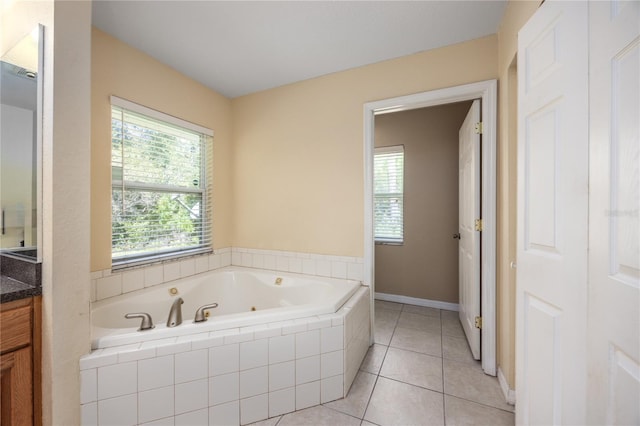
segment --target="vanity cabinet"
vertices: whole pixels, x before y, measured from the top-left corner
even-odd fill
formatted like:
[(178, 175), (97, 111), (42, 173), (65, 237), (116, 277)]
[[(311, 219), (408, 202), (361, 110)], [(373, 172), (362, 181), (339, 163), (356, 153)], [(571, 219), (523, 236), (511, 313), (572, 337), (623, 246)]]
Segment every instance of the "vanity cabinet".
[(40, 368), (40, 328), (39, 324), (41, 308), (41, 297), (37, 296), (6, 303), (0, 304), (0, 371), (1, 375), (0, 386), (0, 425), (41, 425)]

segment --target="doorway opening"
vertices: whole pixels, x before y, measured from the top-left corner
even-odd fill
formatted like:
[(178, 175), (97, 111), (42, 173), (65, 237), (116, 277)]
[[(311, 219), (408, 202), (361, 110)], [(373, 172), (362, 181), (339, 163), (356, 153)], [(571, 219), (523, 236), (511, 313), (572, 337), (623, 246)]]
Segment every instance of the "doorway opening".
[(364, 112), (365, 132), (364, 146), (365, 160), (365, 192), (364, 245), (365, 249), (364, 264), (364, 280), (371, 288), (371, 306), (372, 344), (374, 331), (375, 263), (373, 204), (373, 179), (375, 116), (384, 113), (404, 111), (477, 99), (481, 100), (482, 131), (481, 166), (482, 172), (480, 194), (482, 201), (481, 217), (482, 221), (481, 262), (481, 294), (482, 328), (480, 332), (482, 339), (481, 349), (482, 369), (487, 374), (496, 376), (496, 292), (495, 288), (496, 262), (496, 148), (497, 84), (496, 80), (486, 81), (378, 101), (365, 104)]

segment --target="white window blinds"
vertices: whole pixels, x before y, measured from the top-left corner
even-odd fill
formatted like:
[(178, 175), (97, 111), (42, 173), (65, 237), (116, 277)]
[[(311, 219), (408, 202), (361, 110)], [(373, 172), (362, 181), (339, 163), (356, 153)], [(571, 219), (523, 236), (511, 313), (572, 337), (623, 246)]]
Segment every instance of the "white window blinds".
[(403, 242), (403, 196), (404, 146), (392, 146), (375, 148), (374, 159), (374, 234), (376, 242), (399, 244)]
[(112, 96), (112, 264), (117, 265), (146, 262), (160, 258), (189, 254), (210, 250), (212, 237), (210, 179), (212, 175), (212, 131), (197, 126)]

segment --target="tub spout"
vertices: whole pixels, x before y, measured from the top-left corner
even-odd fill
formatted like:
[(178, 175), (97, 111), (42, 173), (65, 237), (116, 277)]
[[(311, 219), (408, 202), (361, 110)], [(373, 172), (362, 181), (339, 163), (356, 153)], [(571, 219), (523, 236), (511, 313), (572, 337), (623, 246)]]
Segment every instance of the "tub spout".
[(166, 325), (168, 327), (176, 327), (182, 323), (182, 317), (181, 306), (184, 302), (182, 298), (177, 298), (173, 303), (171, 307)]
[(207, 318), (205, 315), (205, 311), (209, 309), (216, 308), (218, 305), (218, 303), (211, 303), (213, 304), (204, 305), (198, 308), (195, 314), (194, 323), (203, 322), (207, 320)]
[(134, 318), (140, 318), (142, 319), (141, 324), (138, 330), (139, 331), (143, 331), (147, 330), (152, 329), (155, 327), (152, 320), (151, 316), (147, 313), (127, 313), (126, 315), (125, 313), (125, 318), (129, 319)]

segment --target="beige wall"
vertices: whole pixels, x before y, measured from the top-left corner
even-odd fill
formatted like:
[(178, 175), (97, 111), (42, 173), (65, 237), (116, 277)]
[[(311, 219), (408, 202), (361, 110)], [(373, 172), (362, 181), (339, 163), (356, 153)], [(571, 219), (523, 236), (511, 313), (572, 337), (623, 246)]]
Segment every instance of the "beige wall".
[(458, 132), (472, 102), (459, 103), (375, 116), (375, 147), (404, 144), (405, 161), (404, 198), (404, 245), (375, 245), (375, 287), (376, 292), (454, 303), (458, 303), (458, 241), (451, 237), (458, 231)]
[(43, 118), (43, 195), (42, 283), (43, 287), (42, 326), (42, 356), (43, 424), (68, 425), (80, 423), (79, 398), (79, 357), (89, 351), (89, 211), (80, 207), (89, 205), (90, 129), (90, 40), (91, 2), (67, 2), (57, 1), (17, 1), (5, 10), (6, 1), (2, 6), (2, 33), (0, 51), (4, 52), (41, 22), (45, 27)]
[(156, 60), (93, 27), (92, 38), (91, 148), (91, 271), (111, 268), (111, 178), (110, 155), (111, 148), (110, 129), (110, 95), (114, 95), (214, 130), (214, 199), (213, 236), (214, 248), (228, 247), (232, 244), (231, 131), (231, 104), (230, 100), (181, 74)]
[(511, 389), (515, 389), (515, 292), (516, 288), (515, 271), (510, 266), (510, 262), (515, 261), (516, 237), (516, 174), (517, 146), (516, 142), (517, 109), (517, 91), (515, 61), (517, 49), (517, 33), (520, 29), (537, 9), (540, 1), (509, 1), (498, 32), (499, 55), (498, 59), (499, 81), (499, 131), (497, 180), (498, 186), (497, 284), (498, 363)]
[(489, 79), (497, 77), (497, 37), (490, 36), (471, 41), (329, 75), (234, 99), (232, 105), (234, 152), (233, 159), (234, 231), (233, 245), (241, 247), (295, 251), (348, 256), (363, 256), (363, 221), (364, 215), (363, 172), (363, 105), (367, 102)]

